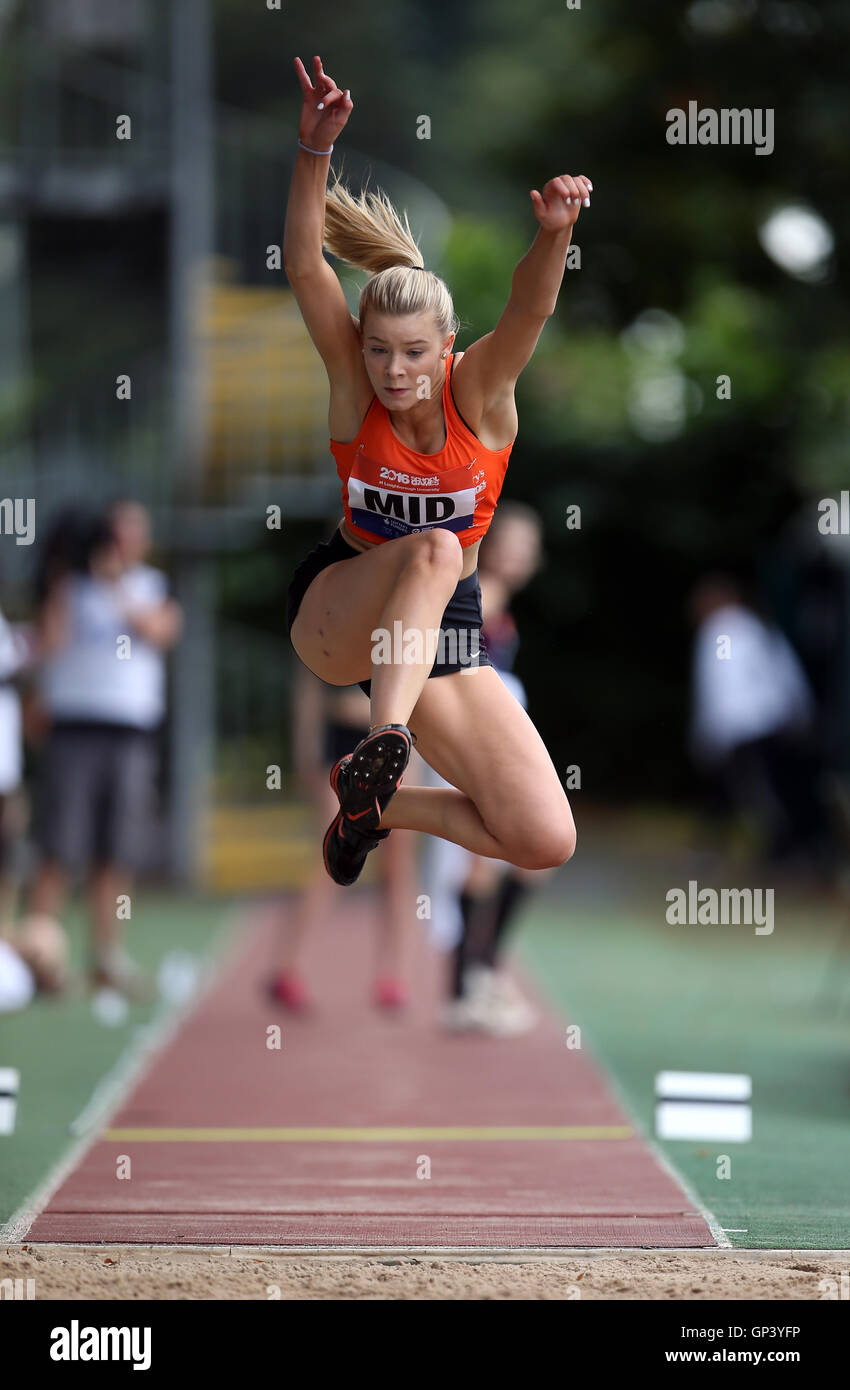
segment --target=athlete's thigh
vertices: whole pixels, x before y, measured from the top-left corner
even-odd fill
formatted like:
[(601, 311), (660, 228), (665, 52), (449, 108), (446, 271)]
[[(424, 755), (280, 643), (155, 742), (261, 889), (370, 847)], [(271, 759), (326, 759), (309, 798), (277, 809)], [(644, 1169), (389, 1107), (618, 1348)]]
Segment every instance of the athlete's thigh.
[(402, 567), (410, 556), (410, 537), (402, 537), (330, 565), (314, 578), (303, 597), (291, 630), (291, 640), (300, 659), (317, 675), (332, 684), (346, 685), (371, 678), (371, 637)]
[(565, 843), (576, 838), (569, 803), (546, 747), (531, 720), (492, 667), (481, 667), (465, 672), (428, 679), (408, 723), (417, 736), (419, 753), (439, 774), (473, 800), (489, 832), (505, 843), (514, 844), (522, 838), (545, 839)]

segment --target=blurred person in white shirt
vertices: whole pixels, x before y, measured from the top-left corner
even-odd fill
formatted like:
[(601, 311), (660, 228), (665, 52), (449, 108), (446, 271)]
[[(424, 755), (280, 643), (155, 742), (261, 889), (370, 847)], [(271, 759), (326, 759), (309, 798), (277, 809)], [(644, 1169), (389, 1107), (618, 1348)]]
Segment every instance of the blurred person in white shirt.
[(21, 699), (16, 682), (30, 661), (30, 645), (24, 625), (9, 623), (0, 610), (0, 939), (10, 930), (16, 890), (12, 869), (13, 852), (18, 829), (16, 812), (23, 774), (23, 739)]
[(766, 864), (779, 864), (795, 858), (817, 863), (826, 847), (828, 835), (819, 788), (820, 773), (816, 748), (816, 707), (811, 686), (796, 653), (778, 626), (760, 617), (732, 576), (718, 573), (704, 576), (691, 591), (688, 608), (695, 630), (692, 657), (692, 711), (688, 738), (690, 753), (710, 788), (715, 804), (744, 813), (760, 832)]
[(40, 655), (39, 696), (50, 726), (39, 770), (34, 833), (43, 858), (30, 890), (29, 913), (59, 917), (73, 877), (87, 875), (93, 918), (90, 964), (91, 983), (131, 994), (146, 993), (149, 986), (124, 950), (117, 899), (129, 893), (133, 875), (148, 864), (155, 811), (158, 735), (165, 717), (165, 653), (178, 639), (183, 622), (180, 607), (168, 596), (166, 575), (143, 563), (151, 545), (147, 511), (137, 503), (122, 499), (92, 522), (74, 567), (51, 580), (39, 616)]

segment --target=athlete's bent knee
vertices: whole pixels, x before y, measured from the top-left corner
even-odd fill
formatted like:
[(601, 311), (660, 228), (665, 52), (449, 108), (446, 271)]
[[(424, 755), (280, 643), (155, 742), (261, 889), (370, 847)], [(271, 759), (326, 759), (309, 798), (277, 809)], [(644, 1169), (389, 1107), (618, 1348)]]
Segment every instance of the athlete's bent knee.
[(437, 567), (455, 569), (459, 574), (463, 564), (462, 547), (455, 533), (442, 528), (436, 528), (421, 532), (410, 538), (410, 546), (409, 563), (419, 563), (424, 562)]
[(524, 838), (511, 860), (517, 867), (534, 870), (558, 868), (572, 857), (576, 846), (576, 832), (572, 819), (563, 824), (549, 824)]

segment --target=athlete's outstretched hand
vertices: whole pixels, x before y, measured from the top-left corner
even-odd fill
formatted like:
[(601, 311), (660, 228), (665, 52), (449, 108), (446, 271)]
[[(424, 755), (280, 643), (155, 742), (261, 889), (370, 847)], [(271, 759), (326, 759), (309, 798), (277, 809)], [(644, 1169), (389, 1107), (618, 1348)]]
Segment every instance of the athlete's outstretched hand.
[(576, 222), (582, 205), (589, 208), (592, 183), (583, 175), (571, 176), (562, 174), (545, 183), (542, 193), (535, 189), (530, 191), (535, 215), (544, 229), (554, 231), (569, 228)]
[(353, 104), (348, 89), (344, 91), (337, 86), (334, 80), (323, 72), (320, 56), (313, 58), (314, 70), (313, 83), (299, 57), (295, 59), (295, 69), (304, 95), (304, 99), (299, 126), (299, 139), (314, 149), (327, 150), (344, 127), (353, 108)]

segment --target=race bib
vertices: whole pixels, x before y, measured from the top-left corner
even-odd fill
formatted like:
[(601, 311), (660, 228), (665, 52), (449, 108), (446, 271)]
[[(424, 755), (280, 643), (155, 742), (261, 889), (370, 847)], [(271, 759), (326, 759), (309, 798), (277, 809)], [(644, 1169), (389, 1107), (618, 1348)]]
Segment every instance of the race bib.
[(430, 473), (413, 466), (391, 467), (369, 457), (360, 445), (356, 453), (348, 483), (348, 502), (353, 524), (384, 539), (389, 539), (437, 527), (461, 532), (473, 526), (476, 496), (485, 486), (484, 470), (475, 470), (475, 458), (467, 465)]

